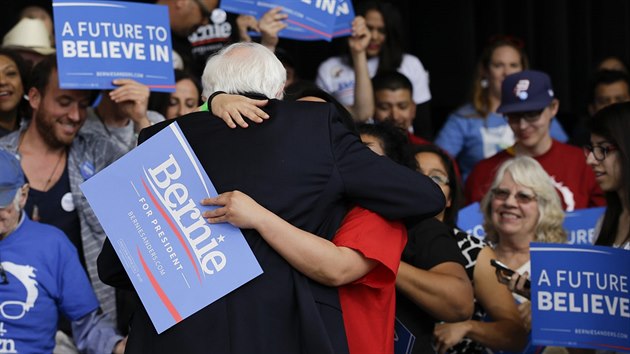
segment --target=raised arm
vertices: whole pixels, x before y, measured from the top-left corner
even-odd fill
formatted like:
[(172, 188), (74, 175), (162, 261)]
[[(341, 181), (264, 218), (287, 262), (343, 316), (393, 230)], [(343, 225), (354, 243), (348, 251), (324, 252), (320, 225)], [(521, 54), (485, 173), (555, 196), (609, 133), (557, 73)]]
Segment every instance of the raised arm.
[(136, 133), (145, 128), (151, 125), (150, 121), (147, 114), (149, 96), (150, 92), (149, 87), (132, 79), (117, 79), (112, 82), (118, 87), (108, 94), (112, 101), (119, 105), (121, 112), (131, 119)]
[(287, 27), (287, 25), (284, 21), (289, 17), (286, 13), (281, 13), (283, 7), (275, 7), (264, 14), (258, 23), (261, 35), (261, 44), (274, 52), (279, 41), (278, 33), (283, 29)]
[(370, 33), (362, 16), (357, 16), (352, 23), (352, 35), (348, 39), (348, 44), (352, 58), (355, 76), (354, 104), (348, 108), (356, 122), (364, 122), (371, 118), (374, 112), (374, 97), (372, 83), (369, 75), (366, 50), (369, 44), (371, 37)]
[(355, 250), (345, 247), (338, 247), (330, 241), (295, 227), (260, 205), (244, 193), (236, 191), (221, 194), (217, 197), (204, 199), (200, 204), (219, 206), (211, 211), (204, 212), (203, 216), (211, 223), (228, 222), (240, 228), (257, 230), (267, 243), (295, 268), (313, 280), (328, 286), (339, 286), (355, 281), (363, 276), (376, 266), (376, 262), (365, 257)]

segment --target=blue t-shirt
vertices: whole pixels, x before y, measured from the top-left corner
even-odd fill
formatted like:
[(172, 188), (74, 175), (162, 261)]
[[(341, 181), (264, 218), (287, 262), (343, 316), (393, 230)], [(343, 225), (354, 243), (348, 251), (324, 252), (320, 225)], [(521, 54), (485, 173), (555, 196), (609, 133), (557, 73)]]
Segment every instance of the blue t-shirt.
[[(515, 143), (514, 135), (503, 115), (496, 113), (490, 113), (486, 119), (480, 118), (470, 103), (457, 110), (449, 116), (445, 124), (436, 137), (435, 143), (450, 154), (458, 163), (463, 181), (467, 178), (475, 165), (481, 160), (492, 156), (498, 152), (506, 149)], [(551, 121), (550, 134), (553, 139), (565, 143), (569, 138), (556, 118)]]
[(99, 305), (84, 270), (80, 264), (76, 249), (59, 229), (49, 225), (33, 222), (23, 213), (22, 219), (17, 228), (0, 243), (0, 260), (8, 279), (8, 284), (0, 284), (0, 351), (26, 353), (52, 353), (55, 343), (54, 337), (57, 329), (58, 312), (62, 314), (72, 321), (77, 320), (97, 309)]

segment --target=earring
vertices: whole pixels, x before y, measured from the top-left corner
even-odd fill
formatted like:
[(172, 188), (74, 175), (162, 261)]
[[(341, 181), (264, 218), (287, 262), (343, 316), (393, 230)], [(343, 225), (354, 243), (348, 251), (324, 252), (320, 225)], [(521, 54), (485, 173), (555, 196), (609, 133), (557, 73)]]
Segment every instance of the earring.
[(481, 88), (485, 88), (484, 89), (488, 87), (488, 80), (486, 79), (482, 79), (481, 78), (480, 83)]

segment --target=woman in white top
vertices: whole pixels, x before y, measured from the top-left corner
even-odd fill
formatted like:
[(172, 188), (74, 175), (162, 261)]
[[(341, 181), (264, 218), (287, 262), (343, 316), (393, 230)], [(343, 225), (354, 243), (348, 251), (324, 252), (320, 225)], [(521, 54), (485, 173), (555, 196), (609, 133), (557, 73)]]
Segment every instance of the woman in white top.
[[(413, 101), (418, 105), (428, 102), (431, 98), (428, 82), (428, 74), (417, 57), (403, 52), (402, 45), (401, 20), (400, 15), (393, 5), (380, 2), (370, 1), (357, 7), (357, 14), (364, 17), (371, 38), (366, 50), (367, 58), (367, 67), (370, 78), (383, 71), (397, 71), (407, 76), (413, 85)], [(344, 105), (352, 106), (355, 99), (355, 90), (360, 91), (368, 90), (371, 94), (371, 84), (369, 80), (361, 85), (355, 74), (357, 64), (350, 55), (332, 57), (324, 61), (319, 67), (316, 83), (320, 87), (331, 94)], [(364, 121), (372, 116), (362, 119), (354, 119)]]

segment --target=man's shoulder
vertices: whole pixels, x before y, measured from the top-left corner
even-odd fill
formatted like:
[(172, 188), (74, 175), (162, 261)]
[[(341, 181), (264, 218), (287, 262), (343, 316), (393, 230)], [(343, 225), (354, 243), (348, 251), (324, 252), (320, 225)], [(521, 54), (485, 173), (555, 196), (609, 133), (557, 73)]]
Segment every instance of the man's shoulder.
[(560, 154), (560, 153), (564, 155), (565, 154), (572, 156), (577, 156), (581, 158), (579, 159), (585, 160), (584, 155), (582, 149), (576, 146), (570, 144), (559, 142), (561, 141), (554, 140), (553, 143), (552, 148)]
[(26, 237), (29, 239), (23, 239), (22, 241), (34, 243), (38, 245), (38, 248), (45, 249), (52, 252), (52, 247), (58, 248), (59, 247), (67, 247), (71, 245), (69, 239), (62, 230), (52, 225), (32, 221), (28, 218), (25, 218), (20, 228), (17, 230), (24, 234), (17, 237)]
[(2, 137), (0, 137), (0, 148), (7, 150), (13, 151), (17, 150), (17, 145), (19, 141), (20, 131), (14, 131)]
[(85, 131), (80, 130), (73, 142), (72, 147), (74, 149), (80, 149), (84, 150), (93, 149), (101, 149), (104, 147), (109, 147), (116, 148), (116, 144), (112, 142), (110, 138), (97, 132), (87, 130)]
[(125, 153), (117, 144), (110, 140), (110, 138), (95, 132), (85, 131), (79, 131), (79, 134), (75, 138), (70, 148), (70, 154), (80, 157), (80, 161), (87, 159), (94, 162), (102, 162), (106, 165), (117, 159)]
[(479, 161), (474, 167), (473, 172), (477, 171), (477, 170), (481, 171), (485, 171), (492, 170), (497, 166), (504, 162), (506, 160), (514, 156), (510, 154), (507, 150), (502, 150), (494, 155)]
[[(501, 163), (513, 156), (509, 154), (505, 149), (488, 158), (481, 160), (475, 165), (467, 179), (465, 185), (465, 189), (467, 196), (474, 190), (485, 194), (485, 191)], [(468, 200), (469, 203), (477, 200), (477, 199), (472, 200)], [(482, 196), (478, 196), (479, 201)]]

